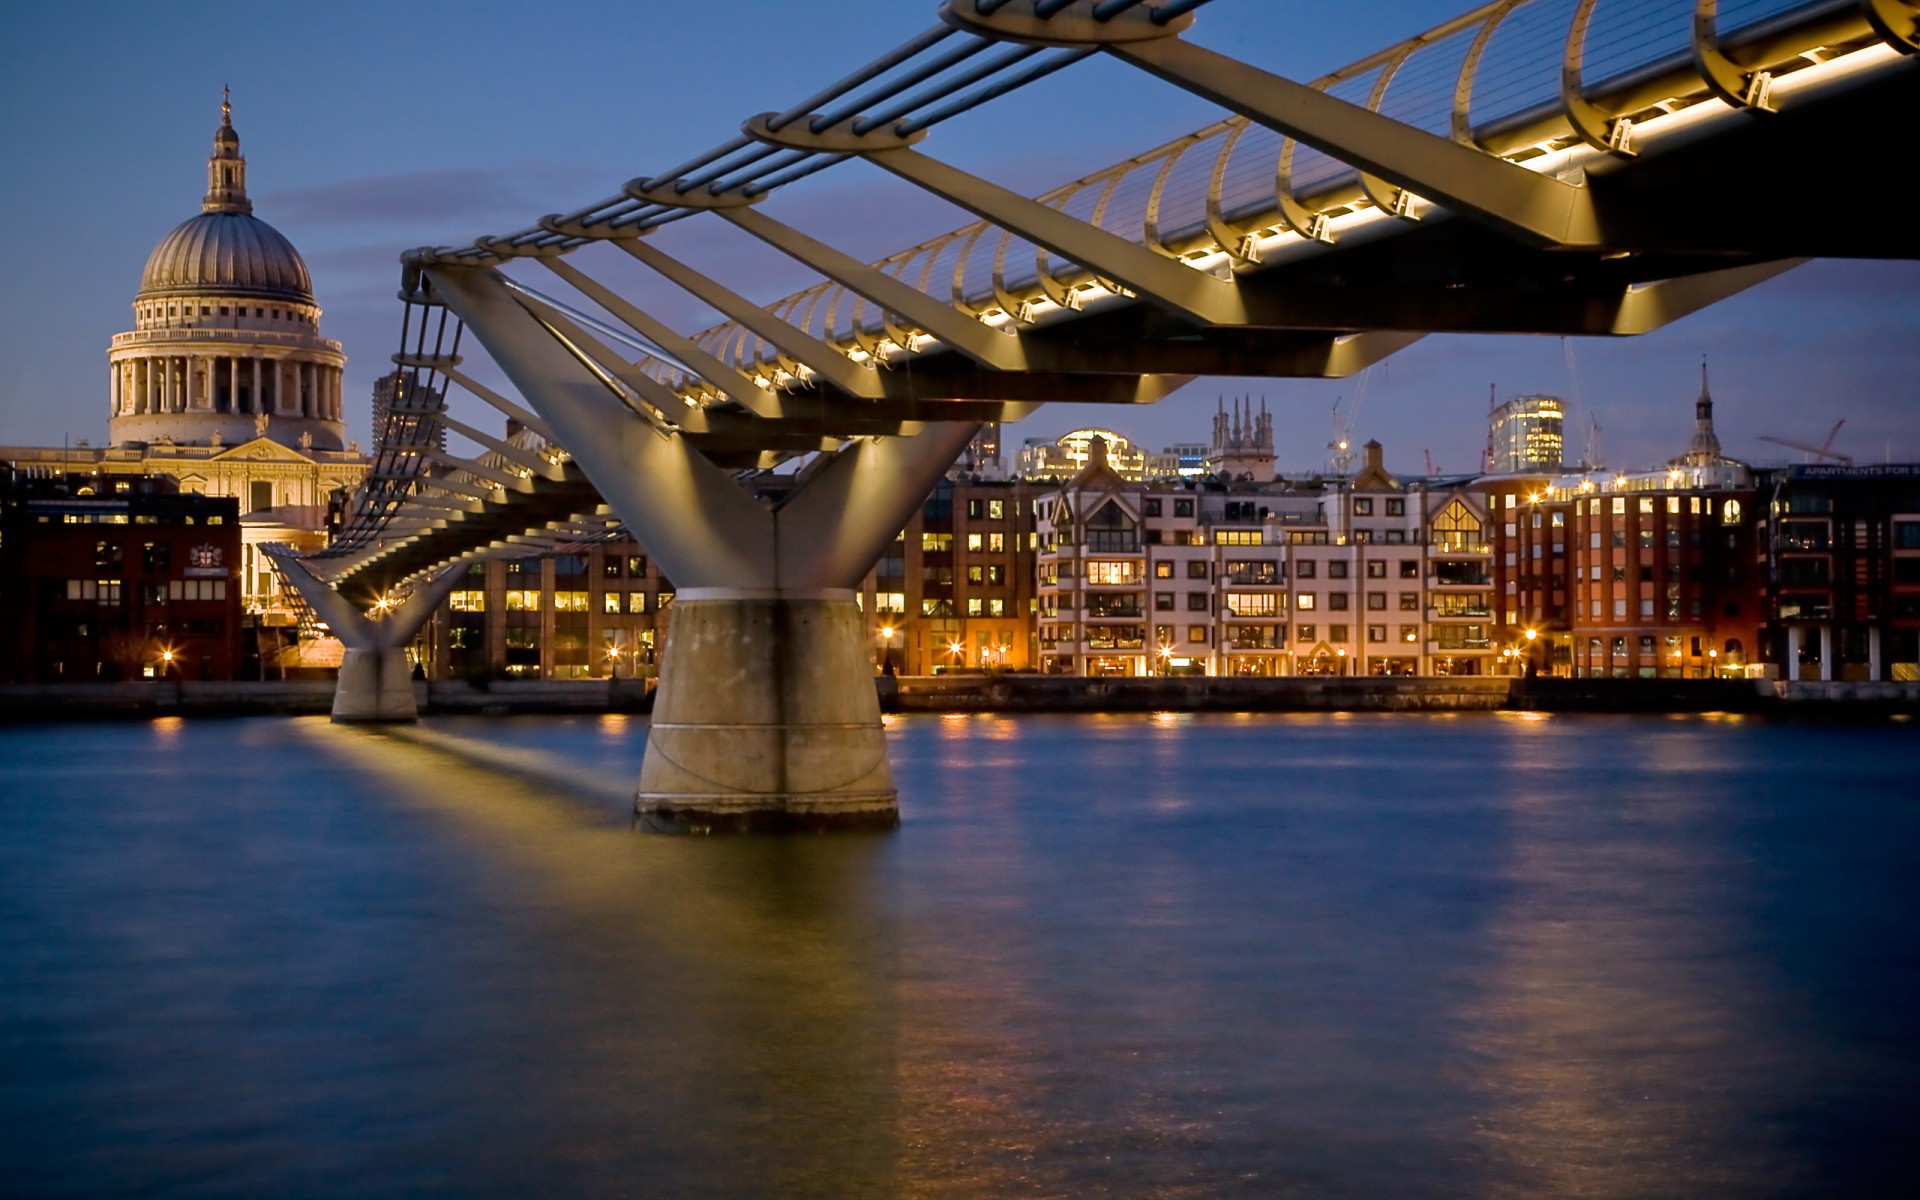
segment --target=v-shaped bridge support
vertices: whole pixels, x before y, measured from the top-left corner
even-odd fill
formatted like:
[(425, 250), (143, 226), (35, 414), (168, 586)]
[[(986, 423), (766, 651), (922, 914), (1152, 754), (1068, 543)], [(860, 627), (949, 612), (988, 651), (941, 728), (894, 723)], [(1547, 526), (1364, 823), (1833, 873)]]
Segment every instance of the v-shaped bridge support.
[(898, 818), (866, 635), (854, 593), (873, 562), (980, 426), (966, 421), (932, 421), (912, 436), (852, 438), (775, 506), (753, 498), (677, 431), (633, 406), (591, 358), (485, 268), (431, 266), (426, 272), (437, 293), (466, 324), (677, 587), (636, 803), (638, 813), (659, 825), (706, 830), (894, 825)]
[(421, 582), (403, 599), (393, 604), (380, 603), (366, 612), (290, 554), (267, 553), (288, 582), (329, 627), (344, 649), (331, 717), (338, 723), (412, 722), (418, 719), (418, 706), (405, 648), (467, 572), (464, 560)]

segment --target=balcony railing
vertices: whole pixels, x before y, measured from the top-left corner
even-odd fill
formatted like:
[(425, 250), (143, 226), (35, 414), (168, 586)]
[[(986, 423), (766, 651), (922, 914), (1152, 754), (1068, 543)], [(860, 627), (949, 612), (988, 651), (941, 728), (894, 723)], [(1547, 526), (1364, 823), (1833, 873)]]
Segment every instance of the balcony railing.
[(1465, 619), (1487, 619), (1492, 615), (1491, 606), (1486, 604), (1479, 604), (1452, 609), (1437, 607), (1429, 607), (1427, 611), (1428, 620)]

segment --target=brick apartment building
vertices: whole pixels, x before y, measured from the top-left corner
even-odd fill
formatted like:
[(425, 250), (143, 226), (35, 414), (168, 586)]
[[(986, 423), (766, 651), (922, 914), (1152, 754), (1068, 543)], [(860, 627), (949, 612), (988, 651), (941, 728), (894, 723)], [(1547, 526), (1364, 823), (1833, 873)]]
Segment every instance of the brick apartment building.
[(179, 492), (172, 478), (80, 475), (37, 477), (15, 471), (0, 486), (0, 670), (0, 680), (15, 682), (70, 682), (139, 679), (231, 680), (240, 671), (242, 643), (241, 534), (238, 499)]

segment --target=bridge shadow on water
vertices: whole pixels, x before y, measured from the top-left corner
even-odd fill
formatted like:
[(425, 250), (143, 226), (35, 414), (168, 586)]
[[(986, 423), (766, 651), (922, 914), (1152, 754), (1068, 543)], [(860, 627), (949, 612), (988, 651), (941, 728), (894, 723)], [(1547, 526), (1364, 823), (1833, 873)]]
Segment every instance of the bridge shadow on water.
[[(895, 928), (874, 890), (884, 887), (884, 837), (668, 839), (634, 832), (631, 764), (581, 761), (485, 737), (484, 726), (453, 733), (427, 726), (373, 731), (314, 725), (308, 733), (403, 801), (443, 822), (483, 860), (538, 946), (519, 949), (524, 976), (502, 981), (520, 1028), (508, 1061), (541, 1078), (525, 1093), (485, 1072), (487, 1106), (536, 1102), (544, 1111), (519, 1112), (479, 1146), (464, 1191), (487, 1179), (506, 1193), (834, 1196), (893, 1192), (897, 1159)], [(615, 736), (628, 732), (618, 717), (596, 722)], [(476, 1048), (478, 1061), (497, 1057), (498, 1047)]]

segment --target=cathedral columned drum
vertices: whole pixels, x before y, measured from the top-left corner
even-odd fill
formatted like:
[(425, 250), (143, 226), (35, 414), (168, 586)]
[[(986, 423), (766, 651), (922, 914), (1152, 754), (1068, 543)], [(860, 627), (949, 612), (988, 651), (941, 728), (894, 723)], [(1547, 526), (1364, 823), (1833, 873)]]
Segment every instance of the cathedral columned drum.
[(208, 186), (199, 213), (170, 231), (150, 254), (134, 304), (135, 330), (114, 336), (111, 349), (109, 441), (116, 446), (233, 446), (262, 437), (303, 450), (337, 451), (346, 449), (341, 377), (346, 360), (339, 343), (320, 336), (320, 316), (306, 264), (288, 239), (255, 215), (247, 191), (247, 165), (231, 120), (231, 105), (223, 100), (221, 121), (208, 162)]

